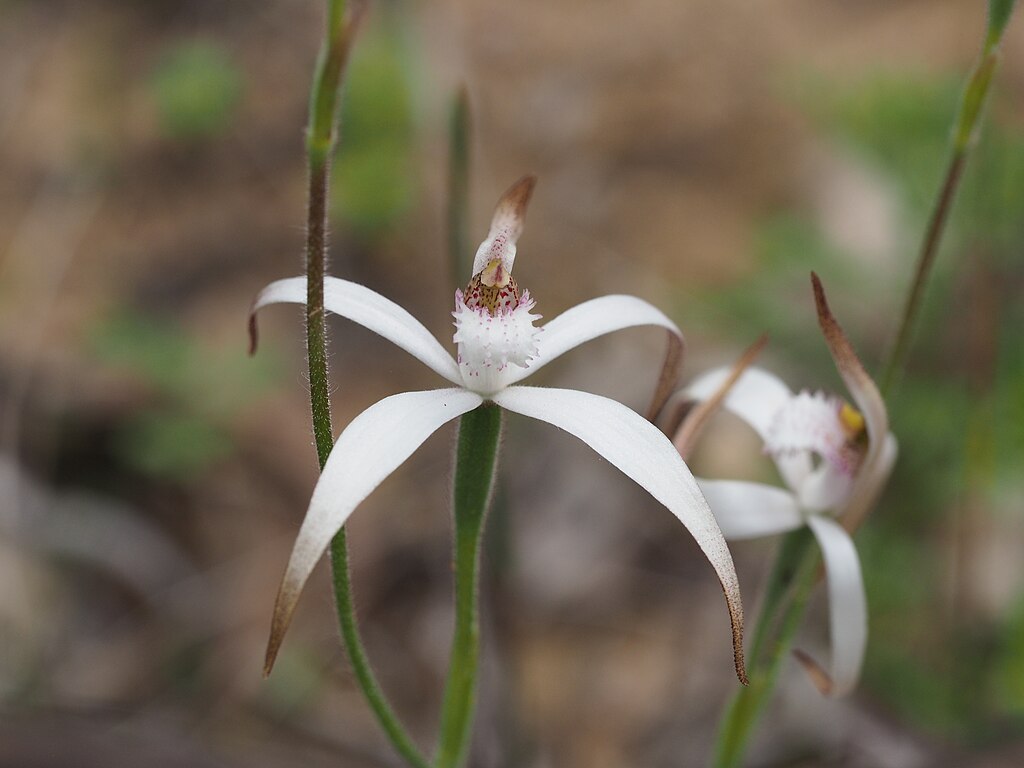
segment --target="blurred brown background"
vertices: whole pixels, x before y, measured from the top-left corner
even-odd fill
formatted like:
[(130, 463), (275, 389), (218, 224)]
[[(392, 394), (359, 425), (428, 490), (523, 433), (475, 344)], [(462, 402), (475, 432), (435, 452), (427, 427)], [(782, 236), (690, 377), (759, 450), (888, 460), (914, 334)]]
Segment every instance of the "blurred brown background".
[[(267, 281), (300, 273), (305, 186), (302, 131), (323, 10), (316, 0), (251, 2), (0, 0), (0, 766), (387, 766), (396, 764), (352, 681), (337, 640), (325, 566), (317, 570), (272, 678), (259, 676), (274, 591), (315, 478), (298, 310), (266, 311), (261, 354), (245, 356), (244, 318), (253, 295)], [(872, 368), (883, 355), (930, 202), (945, 166), (944, 146), (962, 82), (982, 39), (985, 6), (977, 0), (777, 0), (639, 0), (375, 2), (351, 69), (332, 204), (332, 271), (394, 297), (445, 340), (453, 290), (443, 224), (448, 112), (456, 87), (465, 82), (473, 109), (472, 238), (482, 239), (497, 194), (525, 171), (540, 175), (515, 271), (547, 318), (598, 293), (633, 292), (667, 309), (689, 336), (685, 376), (727, 361), (765, 330), (774, 338), (762, 361), (797, 387), (840, 387), (814, 325), (807, 272), (821, 273), (837, 313)], [(788, 666), (749, 763), (758, 766), (1010, 766), (1024, 764), (1024, 426), (1022, 207), (1024, 203), (1024, 25), (1013, 20), (983, 134), (934, 283), (911, 369), (890, 408), (903, 451), (891, 490), (859, 539), (871, 606), (872, 637), (862, 689), (846, 701), (823, 701), (795, 666)], [(693, 767), (705, 765), (721, 705), (733, 687), (726, 614), (714, 576), (678, 522), (578, 442), (535, 423), (508, 419), (500, 491), (489, 529), (483, 641), (485, 656), (472, 767), (546, 768)], [(350, 538), (364, 635), (382, 682), (422, 745), (433, 739), (450, 634), (449, 430), (434, 438), (353, 515)], [(439, 384), (429, 371), (359, 328), (332, 322), (336, 425), (389, 393)], [(585, 388), (641, 408), (655, 377), (662, 335), (634, 330), (591, 345), (540, 374), (537, 382)], [(762, 476), (767, 469), (750, 434), (724, 418), (694, 462), (704, 474)], [(773, 542), (734, 545), (749, 615), (754, 616)], [(800, 643), (820, 654), (827, 648), (825, 613), (815, 605)]]

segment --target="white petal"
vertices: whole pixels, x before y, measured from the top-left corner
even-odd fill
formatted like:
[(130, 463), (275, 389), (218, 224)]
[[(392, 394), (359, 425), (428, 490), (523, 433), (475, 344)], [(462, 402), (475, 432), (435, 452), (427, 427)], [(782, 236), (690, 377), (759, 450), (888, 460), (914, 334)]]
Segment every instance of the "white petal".
[[(772, 423), (776, 415), (794, 396), (788, 386), (776, 376), (758, 367), (752, 367), (745, 370), (728, 393), (724, 406), (748, 423), (767, 442)], [(721, 366), (698, 377), (687, 386), (685, 392), (691, 399), (701, 401), (713, 396), (730, 375), (731, 368)]]
[[(772, 425), (776, 416), (794, 397), (788, 386), (776, 376), (760, 368), (751, 367), (744, 372), (728, 392), (723, 406), (748, 423), (767, 444), (770, 438)], [(775, 461), (784, 480), (789, 488), (798, 489), (811, 469), (810, 455), (804, 451), (777, 455)], [(699, 376), (684, 390), (687, 398), (702, 401), (714, 396), (730, 375), (731, 368), (721, 367)]]
[(268, 673), (290, 621), (297, 600), (310, 574), (334, 535), (339, 531), (352, 511), (432, 434), (446, 423), (475, 408), (483, 402), (479, 395), (460, 389), (444, 389), (394, 395), (378, 402), (356, 417), (340, 435), (319, 478), (294, 546), (276, 601), (266, 669)]
[[(698, 440), (710, 419), (719, 411), (732, 387), (740, 377), (752, 364), (769, 340), (767, 334), (763, 334), (756, 342), (746, 349), (731, 367), (728, 376), (711, 396), (695, 404), (686, 401), (685, 390), (679, 390), (674, 398), (670, 397), (665, 409), (667, 417), (663, 431), (671, 437), (675, 446), (684, 460), (688, 460), (693, 447)], [(683, 407), (669, 407), (673, 399), (681, 403)]]
[(805, 521), (797, 505), (795, 497), (789, 492), (773, 486), (750, 482), (726, 480), (709, 480), (697, 477), (697, 482), (719, 525), (725, 538), (729, 540), (754, 538), (786, 532), (801, 527)]
[(576, 436), (649, 492), (655, 499), (665, 506), (685, 525), (715, 569), (725, 594), (731, 618), (737, 674), (744, 680), (742, 657), (742, 635), (743, 617), (738, 582), (730, 552), (720, 529), (693, 476), (669, 440), (649, 422), (622, 404), (596, 395), (572, 390), (526, 387), (508, 388), (494, 396), (494, 402), (509, 410), (547, 422)]
[(867, 612), (866, 599), (859, 559), (851, 537), (836, 521), (821, 515), (811, 515), (808, 524), (818, 541), (823, 555), (828, 585), (832, 658), (830, 680), (825, 692), (834, 696), (844, 695), (852, 690), (858, 681), (867, 641)]
[[(453, 384), (461, 385), (462, 381), (457, 365), (453, 358), (425, 327), (409, 313), (397, 304), (364, 286), (334, 277), (325, 277), (324, 296), (326, 309), (361, 325), (387, 339), (412, 355)], [(306, 303), (306, 277), (297, 277), (274, 282), (264, 288), (255, 301), (251, 313), (251, 328), (254, 328), (254, 317), (260, 308), (273, 303)]]
[(543, 326), (543, 333), (538, 337), (536, 358), (530, 362), (529, 368), (516, 372), (510, 383), (519, 381), (563, 354), (584, 343), (612, 332), (633, 327), (652, 325), (664, 328), (681, 340), (682, 335), (679, 329), (666, 315), (649, 303), (633, 296), (621, 295), (610, 295), (589, 300), (566, 311)]

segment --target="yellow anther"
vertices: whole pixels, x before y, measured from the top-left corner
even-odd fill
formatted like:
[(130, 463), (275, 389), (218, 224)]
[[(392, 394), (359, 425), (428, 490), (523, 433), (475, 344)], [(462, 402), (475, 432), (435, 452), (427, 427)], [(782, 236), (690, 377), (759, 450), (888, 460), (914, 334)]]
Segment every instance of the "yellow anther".
[(492, 259), (480, 273), (480, 279), (483, 285), (490, 287), (497, 287), (502, 288), (508, 285), (511, 277), (510, 273), (506, 270), (501, 259)]
[(849, 404), (844, 402), (841, 407), (839, 415), (840, 421), (844, 428), (851, 437), (857, 437), (865, 428), (865, 421), (863, 415)]

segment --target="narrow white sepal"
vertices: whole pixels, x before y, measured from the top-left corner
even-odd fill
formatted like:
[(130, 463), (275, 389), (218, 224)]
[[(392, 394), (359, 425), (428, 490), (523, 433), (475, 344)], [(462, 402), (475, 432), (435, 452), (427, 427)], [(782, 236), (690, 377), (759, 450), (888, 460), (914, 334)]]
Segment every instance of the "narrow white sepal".
[(859, 558), (850, 535), (836, 521), (822, 515), (810, 515), (807, 523), (817, 539), (823, 555), (828, 585), (830, 627), (832, 650), (830, 696), (841, 696), (851, 691), (858, 681), (867, 641), (867, 613), (866, 598)]
[[(326, 277), (324, 283), (324, 303), (327, 310), (357, 323), (382, 336), (415, 357), (451, 383), (461, 386), (462, 380), (457, 363), (431, 333), (406, 310), (394, 302), (359, 284), (333, 277)], [(296, 277), (273, 282), (263, 289), (253, 305), (252, 313), (271, 303), (306, 303), (306, 277)]]
[(339, 436), (325, 465), (313, 493), (308, 510), (297, 537), (280, 589), (275, 610), (271, 644), (274, 654), (289, 623), (297, 600), (310, 574), (329, 543), (356, 507), (430, 436), (446, 423), (479, 406), (483, 401), (479, 395), (462, 389), (443, 389), (399, 394), (381, 400), (357, 416)]
[[(766, 443), (769, 439), (771, 427), (776, 415), (794, 396), (788, 386), (778, 377), (760, 368), (752, 367), (744, 371), (729, 391), (723, 404), (726, 408), (747, 422)], [(731, 369), (727, 367), (719, 367), (699, 376), (686, 387), (686, 393), (694, 400), (703, 401), (714, 395), (730, 375)]]
[(667, 316), (651, 304), (636, 297), (625, 295), (610, 295), (589, 300), (566, 311), (543, 326), (543, 333), (538, 336), (537, 353), (527, 369), (518, 370), (508, 379), (508, 383), (516, 383), (563, 354), (589, 341), (612, 332), (633, 327), (653, 325), (664, 328), (682, 339), (681, 331)]
[(697, 478), (698, 484), (726, 539), (731, 540), (755, 538), (787, 532), (801, 527), (805, 520), (792, 493), (777, 487), (751, 482), (727, 480), (711, 480)]
[(511, 411), (552, 424), (576, 436), (642, 487), (676, 516), (690, 532), (714, 568), (724, 590), (730, 612), (737, 671), (743, 681), (742, 642), (743, 616), (738, 581), (730, 551), (719, 527), (692, 474), (668, 438), (649, 422), (627, 407), (613, 400), (588, 393), (573, 390), (518, 386), (509, 388), (492, 397), (495, 403)]
[[(760, 368), (752, 367), (745, 370), (729, 391), (722, 406), (739, 417), (753, 428), (765, 443), (769, 442), (775, 417), (794, 397), (793, 393), (781, 379)], [(806, 452), (783, 453), (773, 457), (786, 485), (793, 489), (798, 489), (812, 469), (810, 457)], [(689, 399), (700, 401), (706, 400), (716, 394), (731, 373), (731, 368), (721, 367), (708, 372), (695, 379), (685, 390)]]

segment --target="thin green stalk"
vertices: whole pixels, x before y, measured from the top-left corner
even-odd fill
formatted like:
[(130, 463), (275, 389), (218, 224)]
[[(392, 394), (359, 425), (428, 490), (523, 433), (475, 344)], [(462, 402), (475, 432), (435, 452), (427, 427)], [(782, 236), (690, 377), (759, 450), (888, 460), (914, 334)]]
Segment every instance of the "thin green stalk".
[(441, 719), (439, 744), (433, 768), (455, 768), (463, 764), (468, 748), (474, 707), (479, 655), (479, 628), (478, 601), (480, 570), (479, 565), (484, 522), (493, 490), (502, 420), (501, 408), (487, 403), (461, 417), (457, 451), (453, 503), (455, 550), (454, 564), (455, 626)]
[(812, 534), (806, 528), (784, 538), (769, 578), (765, 596), (755, 629), (748, 659), (749, 685), (738, 690), (729, 701), (720, 725), (712, 764), (713, 768), (735, 768), (740, 765), (753, 731), (774, 688), (783, 662), (793, 642), (813, 587), (819, 561)]
[(415, 768), (429, 768), (429, 763), (421, 754), (394, 713), (376, 679), (360, 637), (353, 598), (348, 561), (346, 533), (343, 527), (331, 542), (331, 554), (333, 583), (340, 630), (357, 681), (366, 699), (391, 743), (407, 763)]
[[(788, 534), (784, 538), (773, 568), (764, 602), (755, 629), (748, 666), (750, 686), (738, 692), (731, 700), (721, 721), (713, 764), (715, 768), (735, 768), (741, 765), (752, 733), (775, 686), (781, 665), (791, 647), (819, 572), (819, 558), (812, 535), (805, 529)], [(950, 157), (943, 183), (937, 196), (920, 252), (914, 278), (908, 293), (895, 343), (883, 370), (881, 389), (883, 394), (889, 393), (905, 364), (924, 291), (935, 260), (970, 150), (976, 139), (979, 121), (997, 63), (1002, 36), (1017, 0), (990, 0), (987, 32), (980, 57), (971, 74), (954, 124)]]
[(961, 180), (969, 153), (976, 141), (981, 115), (1000, 56), (999, 48), (1004, 31), (1016, 0), (990, 0), (989, 23), (981, 53), (972, 71), (963, 95), (954, 125), (947, 169), (933, 207), (919, 254), (911, 287), (905, 302), (895, 340), (883, 369), (880, 385), (883, 394), (890, 392), (904, 367), (924, 295)]
[[(318, 60), (310, 98), (309, 123), (306, 142), (309, 168), (309, 187), (305, 267), (307, 279), (306, 325), (312, 423), (319, 464), (322, 470), (333, 446), (327, 355), (327, 338), (323, 295), (327, 248), (327, 209), (330, 159), (336, 142), (337, 103), (346, 65), (363, 4), (354, 5), (351, 14), (345, 15), (345, 0), (328, 0), (326, 34)], [(415, 768), (429, 768), (394, 713), (376, 679), (360, 638), (352, 592), (345, 530), (341, 529), (330, 545), (334, 591), (340, 630), (356, 679), (376, 717), (396, 750)]]
[(469, 146), (471, 126), (467, 91), (463, 85), (458, 91), (452, 103), (449, 120), (448, 207), (447, 214), (449, 255), (454, 284), (460, 288), (471, 278), (472, 254), (468, 234), (469, 191), (469, 171), (470, 157)]

